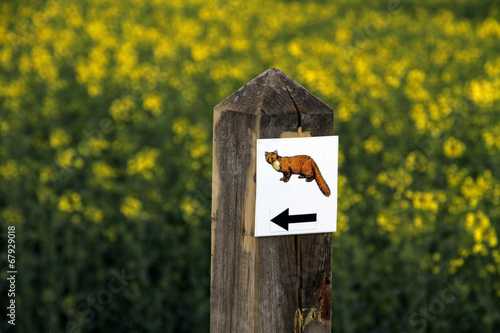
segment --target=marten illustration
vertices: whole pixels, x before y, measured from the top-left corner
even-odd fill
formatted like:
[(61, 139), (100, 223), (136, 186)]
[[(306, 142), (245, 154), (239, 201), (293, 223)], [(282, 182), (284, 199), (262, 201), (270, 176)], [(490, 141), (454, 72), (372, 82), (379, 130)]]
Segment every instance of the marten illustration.
[(304, 155), (300, 155), (288, 157), (279, 157), (276, 149), (274, 152), (265, 152), (265, 157), (267, 162), (272, 165), (275, 170), (284, 174), (280, 181), (288, 182), (292, 174), (299, 174), (299, 178), (306, 178), (307, 183), (316, 180), (316, 181), (321, 192), (326, 196), (330, 196), (331, 192), (316, 163), (310, 156)]

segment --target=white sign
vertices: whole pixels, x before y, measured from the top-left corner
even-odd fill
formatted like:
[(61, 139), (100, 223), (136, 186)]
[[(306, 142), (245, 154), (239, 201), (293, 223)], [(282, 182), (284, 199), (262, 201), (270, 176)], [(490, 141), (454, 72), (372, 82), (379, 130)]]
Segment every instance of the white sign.
[(325, 136), (321, 137), (288, 138), (278, 139), (257, 139), (256, 198), (256, 210), (255, 237), (304, 234), (332, 232), (336, 231), (337, 203), (338, 147), (338, 136)]

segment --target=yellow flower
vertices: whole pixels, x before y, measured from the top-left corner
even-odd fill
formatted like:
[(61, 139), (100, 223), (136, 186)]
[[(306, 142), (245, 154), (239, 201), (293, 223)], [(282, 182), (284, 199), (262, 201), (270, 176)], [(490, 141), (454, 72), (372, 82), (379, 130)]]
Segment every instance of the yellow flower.
[(208, 145), (204, 144), (200, 144), (198, 145), (192, 145), (190, 151), (192, 157), (196, 159), (209, 153), (209, 149)]
[(57, 148), (65, 146), (71, 141), (71, 138), (69, 134), (62, 129), (57, 129), (50, 134), (50, 136), (49, 140), (50, 144), (53, 148)]
[(497, 150), (500, 150), (500, 125), (495, 126), (490, 128), (486, 128), (481, 131), (482, 137), (485, 144), (485, 146), (488, 150), (488, 153), (492, 154), (496, 153)]
[(466, 203), (465, 198), (464, 198), (460, 196), (455, 196), (453, 197), (452, 197), (450, 205), (448, 207), (448, 212), (451, 214), (458, 214), (464, 212), (467, 207)]
[(61, 211), (70, 213), (74, 211), (81, 211), (83, 208), (81, 201), (81, 197), (78, 193), (74, 192), (68, 192), (59, 199), (58, 205), (58, 209)]
[(476, 181), (471, 177), (466, 177), (463, 182), (462, 186), (460, 188), (462, 195), (469, 200), (469, 205), (474, 209), (478, 203), (483, 197), (486, 192), (493, 187), (493, 182), (492, 175), (490, 170), (486, 170), (485, 172), (477, 177)]
[(98, 161), (93, 163), (92, 168), (93, 172), (96, 176), (98, 178), (113, 178), (116, 176), (116, 172), (105, 162), (101, 161)]
[(42, 182), (53, 181), (57, 180), (57, 175), (54, 170), (50, 167), (46, 166), (47, 167), (43, 167), (40, 169), (39, 178)]
[(495, 230), (492, 228), (490, 228), (488, 233), (487, 236), (487, 240), (490, 247), (495, 248), (498, 244), (498, 239)]
[(495, 101), (500, 98), (500, 96), (498, 93), (498, 87), (495, 87), (492, 81), (486, 79), (484, 80), (475, 80), (471, 81), (470, 86), (470, 96), (473, 101), (481, 105), (485, 106), (490, 105)]
[(473, 248), (473, 253), (476, 254), (486, 255), (487, 253), (486, 247), (482, 244), (480, 243), (476, 243)]
[(138, 60), (138, 56), (135, 48), (132, 43), (128, 42), (122, 44), (118, 49), (116, 53), (116, 61), (118, 66), (116, 74), (118, 78), (122, 78), (125, 76), (129, 75), (132, 70), (137, 64)]
[(0, 121), (0, 136), (6, 136), (9, 131), (10, 127), (8, 122), (6, 121)]
[(346, 27), (338, 29), (335, 33), (335, 38), (338, 43), (350, 43), (352, 38), (353, 32), (352, 30)]
[(477, 31), (477, 35), (481, 38), (486, 38), (490, 36), (494, 38), (499, 38), (500, 36), (500, 22), (496, 21), (494, 17), (490, 17), (486, 19), (485, 19), (479, 27)]
[(111, 106), (109, 112), (114, 119), (117, 120), (123, 120), (127, 119), (130, 114), (132, 109), (135, 107), (135, 103), (133, 97), (131, 96), (127, 96), (121, 98), (114, 101)]
[(461, 185), (463, 182), (464, 177), (467, 175), (467, 169), (463, 168), (459, 170), (457, 165), (453, 165), (449, 166), (443, 167), (443, 171), (444, 171), (446, 176), (448, 185), (451, 187), (455, 187)]
[(161, 98), (157, 95), (153, 93), (151, 93), (146, 95), (143, 102), (143, 106), (145, 110), (150, 110), (153, 115), (158, 116), (163, 112), (162, 106), (162, 102)]
[(415, 87), (420, 85), (425, 81), (426, 75), (423, 71), (416, 69), (409, 71), (407, 78), (408, 84)]
[(489, 217), (481, 211), (477, 211), (476, 213), (469, 212), (466, 216), (465, 225), (466, 229), (473, 237), (475, 243), (472, 252), (475, 254), (487, 255), (488, 251), (486, 245), (489, 245), (492, 249), (496, 249), (498, 243), (497, 234), (495, 228), (491, 224)]
[(20, 174), (18, 165), (16, 161), (12, 159), (11, 159), (9, 160), (8, 160), (5, 166), (0, 166), (0, 175), (4, 177), (7, 180), (19, 180), (20, 178)]
[(382, 141), (378, 140), (379, 139), (375, 136), (373, 135), (363, 142), (364, 147), (367, 152), (371, 154), (375, 154), (379, 152), (383, 149), (384, 146)]
[(401, 220), (398, 216), (395, 215), (391, 212), (380, 212), (377, 216), (377, 224), (381, 227), (387, 232), (391, 232), (395, 231), (395, 227), (400, 224)]
[(95, 207), (87, 207), (84, 212), (84, 216), (89, 220), (93, 221), (94, 223), (98, 223), (102, 222), (104, 214), (103, 215), (103, 211)]
[(109, 141), (102, 139), (92, 138), (88, 141), (83, 141), (79, 144), (78, 148), (80, 149), (80, 153), (85, 156), (88, 156), (91, 152), (92, 156), (98, 157), (102, 155), (102, 151), (105, 150), (109, 149), (110, 145)]
[(20, 57), (19, 64), (19, 69), (21, 73), (26, 74), (30, 71), (32, 67), (32, 63), (30, 58), (29, 55), (25, 54), (24, 54)]
[(352, 116), (358, 112), (358, 109), (354, 102), (347, 100), (340, 102), (337, 113), (340, 120), (340, 121), (344, 122), (348, 122), (352, 117)]
[(25, 219), (22, 213), (19, 209), (12, 207), (8, 207), (3, 210), (1, 214), (2, 218), (6, 223), (8, 225), (21, 225), (25, 223)]
[(439, 209), (439, 204), (434, 194), (429, 192), (423, 192), (417, 191), (413, 193), (412, 199), (413, 207), (416, 209), (426, 210), (435, 212)]
[(445, 141), (443, 145), (443, 149), (444, 155), (450, 158), (457, 158), (463, 155), (464, 152), (466, 148), (466, 145), (462, 142), (458, 140), (453, 137), (450, 137)]
[(337, 232), (339, 232), (348, 231), (349, 229), (348, 223), (349, 219), (349, 217), (340, 211), (338, 211), (337, 222)]
[(449, 270), (450, 274), (455, 274), (457, 270), (457, 268), (462, 267), (464, 263), (464, 259), (462, 258), (458, 258), (450, 261), (449, 266)]
[(414, 104), (410, 112), (410, 116), (414, 122), (416, 127), (419, 130), (423, 130), (429, 127), (429, 122), (426, 112), (425, 114), (424, 106), (420, 103), (416, 103), (418, 104)]
[(57, 198), (52, 189), (48, 187), (41, 187), (37, 190), (37, 194), (38, 202), (42, 204), (50, 203), (54, 203), (57, 202)]
[(40, 46), (35, 46), (32, 50), (31, 58), (33, 67), (37, 72), (42, 79), (52, 83), (57, 80), (58, 76), (58, 68), (52, 56), (47, 49)]
[(84, 163), (83, 159), (81, 158), (73, 148), (70, 148), (58, 153), (56, 156), (56, 163), (57, 161), (59, 167), (64, 169), (67, 168), (72, 168), (74, 167), (79, 169), (83, 167)]
[(190, 215), (191, 215), (194, 213), (195, 209), (196, 206), (194, 205), (192, 200), (184, 200), (181, 205), (181, 208), (185, 214)]
[(178, 118), (173, 121), (173, 127), (172, 125), (173, 130), (176, 135), (176, 136), (181, 137), (187, 134), (187, 131), (189, 127), (189, 123), (188, 119), (184, 118)]
[(417, 232), (422, 231), (423, 227), (423, 220), (421, 216), (417, 215), (413, 220), (413, 230)]
[(127, 162), (127, 172), (132, 175), (138, 174), (142, 174), (146, 179), (151, 179), (153, 175), (151, 171), (155, 170), (156, 163), (156, 159), (160, 153), (158, 149), (154, 148), (145, 148), (145, 149), (137, 153), (135, 157), (131, 159)]
[(142, 208), (142, 202), (137, 199), (131, 196), (127, 196), (124, 201), (120, 207), (120, 212), (128, 218), (135, 218), (140, 216)]

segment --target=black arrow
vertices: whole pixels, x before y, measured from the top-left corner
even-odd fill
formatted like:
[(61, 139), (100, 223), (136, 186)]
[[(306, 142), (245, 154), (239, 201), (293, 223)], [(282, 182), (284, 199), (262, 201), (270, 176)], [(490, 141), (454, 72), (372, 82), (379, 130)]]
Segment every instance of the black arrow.
[(316, 215), (318, 214), (311, 214), (293, 215), (289, 215), (289, 210), (288, 208), (271, 220), (273, 222), (282, 228), (288, 231), (288, 225), (291, 223), (315, 222), (316, 222)]

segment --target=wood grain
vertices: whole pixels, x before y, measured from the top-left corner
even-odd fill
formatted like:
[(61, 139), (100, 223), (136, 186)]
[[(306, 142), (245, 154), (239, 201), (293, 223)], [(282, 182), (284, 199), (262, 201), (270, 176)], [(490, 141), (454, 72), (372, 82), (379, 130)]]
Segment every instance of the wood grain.
[[(212, 222), (211, 310), (210, 332), (330, 332), (331, 304), (331, 233), (323, 234), (254, 238), (253, 233), (255, 218), (255, 166), (256, 138), (279, 138), (286, 132), (296, 132), (299, 125), (313, 136), (333, 135), (333, 111), (326, 105), (279, 70), (270, 68), (216, 106), (214, 110)], [(297, 319), (297, 312), (306, 316), (314, 312), (304, 330), (301, 323)]]

